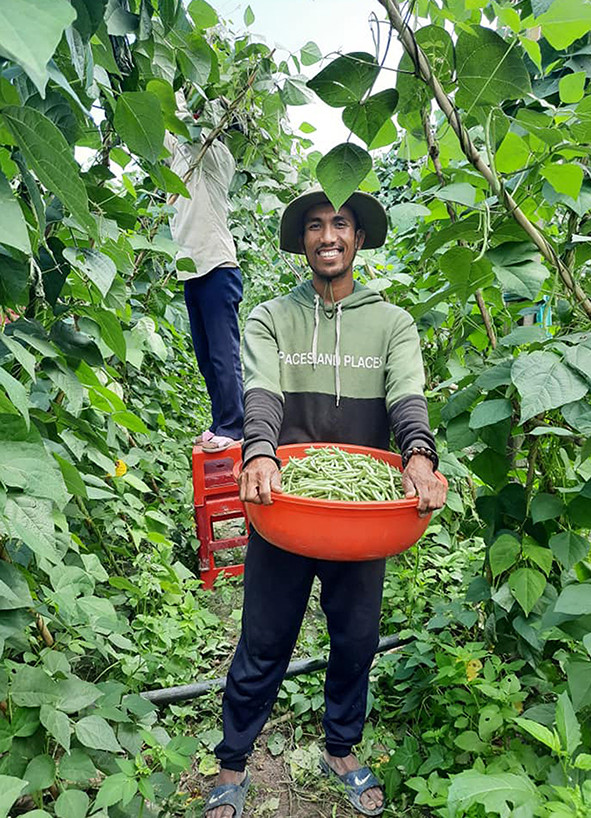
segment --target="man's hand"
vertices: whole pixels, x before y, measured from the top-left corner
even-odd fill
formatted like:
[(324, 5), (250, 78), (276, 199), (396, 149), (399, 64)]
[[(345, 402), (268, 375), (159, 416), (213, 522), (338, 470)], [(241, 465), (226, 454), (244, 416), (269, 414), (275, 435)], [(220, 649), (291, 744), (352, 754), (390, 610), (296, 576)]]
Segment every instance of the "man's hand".
[(433, 465), (430, 459), (422, 455), (415, 454), (409, 460), (402, 477), (402, 487), (405, 492), (405, 499), (414, 498), (418, 493), (419, 500), (418, 507), (419, 516), (424, 517), (444, 505), (447, 493), (447, 488), (435, 475), (433, 471)]
[(271, 457), (259, 456), (250, 460), (241, 472), (238, 479), (240, 501), (267, 505), (272, 504), (271, 491), (281, 492), (281, 474), (276, 462)]

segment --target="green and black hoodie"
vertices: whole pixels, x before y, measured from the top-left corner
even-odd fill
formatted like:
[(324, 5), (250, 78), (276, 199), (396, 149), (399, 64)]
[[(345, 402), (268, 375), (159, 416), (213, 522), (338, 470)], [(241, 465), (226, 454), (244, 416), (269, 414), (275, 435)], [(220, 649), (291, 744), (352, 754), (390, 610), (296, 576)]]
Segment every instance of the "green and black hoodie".
[(353, 293), (327, 309), (309, 281), (298, 286), (289, 294), (261, 304), (253, 310), (246, 324), (244, 344), (245, 385), (244, 462), (261, 455), (274, 457), (277, 445), (305, 442), (348, 443), (388, 449), (392, 427), (397, 445), (402, 452), (414, 446), (423, 446), (435, 451), (435, 443), (429, 427), (426, 402), (423, 396), (424, 374), (417, 330), (411, 316), (403, 309), (385, 302), (378, 294), (356, 282)]

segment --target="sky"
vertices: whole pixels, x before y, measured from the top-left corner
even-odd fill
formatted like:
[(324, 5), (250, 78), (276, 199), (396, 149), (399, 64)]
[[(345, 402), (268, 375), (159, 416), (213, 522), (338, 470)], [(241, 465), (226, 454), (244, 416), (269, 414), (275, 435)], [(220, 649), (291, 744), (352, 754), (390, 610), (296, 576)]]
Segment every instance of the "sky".
[[(253, 35), (257, 35), (269, 45), (278, 47), (276, 59), (287, 56), (291, 52), (297, 53), (309, 40), (315, 42), (324, 56), (337, 52), (366, 51), (374, 55), (375, 51), (369, 21), (370, 15), (376, 14), (379, 20), (385, 20), (385, 10), (378, 0), (210, 0), (222, 18), (233, 23), (230, 27), (236, 32), (246, 30), (243, 18), (245, 9), (250, 5), (256, 19), (249, 28)], [(298, 128), (302, 122), (308, 122), (318, 129), (308, 136), (323, 154), (347, 138), (348, 132), (341, 120), (342, 109), (330, 108), (319, 100), (313, 105), (288, 107), (289, 117), (293, 127)], [(395, 85), (394, 74), (382, 72), (373, 91)], [(395, 38), (391, 46), (388, 59), (389, 65), (397, 65), (402, 51)], [(327, 61), (303, 69), (309, 77), (314, 76)], [(388, 26), (380, 25), (382, 42), (387, 38)]]

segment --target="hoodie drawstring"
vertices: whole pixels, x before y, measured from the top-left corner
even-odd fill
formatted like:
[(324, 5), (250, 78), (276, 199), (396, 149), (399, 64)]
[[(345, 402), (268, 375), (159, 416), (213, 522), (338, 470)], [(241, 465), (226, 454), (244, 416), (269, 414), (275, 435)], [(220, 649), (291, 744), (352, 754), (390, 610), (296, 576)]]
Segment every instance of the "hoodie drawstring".
[(315, 371), (317, 364), (317, 347), (318, 343), (319, 321), (320, 295), (316, 294), (315, 297), (315, 304), (314, 327), (312, 343), (312, 350), (313, 368)]
[(336, 320), (335, 331), (336, 335), (335, 342), (335, 381), (336, 401), (336, 405), (338, 408), (340, 401), (340, 393), (341, 389), (340, 378), (340, 341), (341, 327), (342, 305), (340, 301), (336, 306)]

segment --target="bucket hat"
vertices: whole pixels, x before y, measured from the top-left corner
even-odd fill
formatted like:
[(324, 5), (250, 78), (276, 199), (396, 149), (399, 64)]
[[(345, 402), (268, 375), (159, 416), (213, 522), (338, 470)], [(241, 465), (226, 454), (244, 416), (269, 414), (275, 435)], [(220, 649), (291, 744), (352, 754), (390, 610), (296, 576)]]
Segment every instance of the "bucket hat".
[[(301, 239), (303, 232), (303, 221), (305, 213), (312, 207), (316, 205), (329, 202), (327, 195), (320, 187), (316, 187), (311, 190), (293, 199), (286, 207), (281, 218), (280, 229), (280, 248), (289, 253), (302, 254)], [(382, 246), (386, 238), (388, 226), (386, 211), (380, 202), (372, 195), (359, 191), (355, 191), (344, 204), (353, 210), (357, 218), (359, 229), (363, 229), (366, 234), (362, 249), (372, 249)]]

